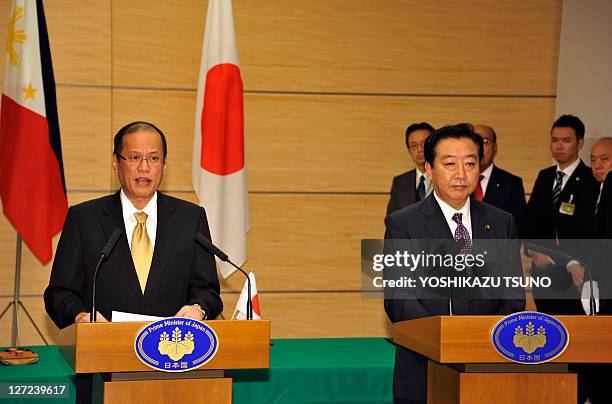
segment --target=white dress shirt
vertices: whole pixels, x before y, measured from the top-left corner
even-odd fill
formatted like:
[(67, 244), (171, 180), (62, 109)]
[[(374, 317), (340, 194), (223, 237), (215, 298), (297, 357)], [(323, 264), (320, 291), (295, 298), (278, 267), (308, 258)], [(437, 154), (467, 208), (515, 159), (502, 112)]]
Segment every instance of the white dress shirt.
[(470, 236), (470, 239), (473, 239), (472, 234), (471, 218), (470, 209), (470, 198), (467, 199), (464, 205), (460, 210), (456, 210), (439, 198), (439, 197), (434, 190), (434, 195), (440, 207), (453, 236), (454, 237), (455, 232), (458, 226), (458, 225), (452, 218), (455, 213), (462, 213), (462, 223), (466, 228)]
[[(562, 171), (557, 163), (557, 168), (556, 172), (561, 171), (565, 174), (562, 179), (562, 183), (561, 190), (563, 190), (569, 179), (577, 167), (580, 163), (581, 159), (577, 159), (577, 160), (565, 168)], [(556, 173), (555, 175), (555, 179), (553, 182), (552, 189), (554, 190), (555, 185), (556, 181)]]
[(483, 198), (486, 194), (487, 187), (492, 173), (492, 171), (494, 166), (492, 163), (487, 169), (480, 173), (481, 176), (483, 176), (482, 180), (480, 182), (481, 188), (483, 192)]
[(153, 196), (144, 209), (140, 210), (136, 209), (132, 203), (127, 197), (121, 188), (120, 195), (124, 222), (126, 234), (129, 246), (131, 250), (132, 235), (137, 224), (135, 213), (141, 211), (147, 214), (146, 226), (147, 234), (151, 242), (152, 247), (154, 250), (155, 245), (157, 225), (157, 191)]
[(432, 186), (430, 181), (426, 173), (422, 172), (417, 168), (416, 169), (416, 178), (415, 189), (418, 189), (418, 185), (422, 176), (423, 177), (425, 178), (424, 184), (425, 186), (425, 195), (429, 195), (429, 194), (432, 190)]

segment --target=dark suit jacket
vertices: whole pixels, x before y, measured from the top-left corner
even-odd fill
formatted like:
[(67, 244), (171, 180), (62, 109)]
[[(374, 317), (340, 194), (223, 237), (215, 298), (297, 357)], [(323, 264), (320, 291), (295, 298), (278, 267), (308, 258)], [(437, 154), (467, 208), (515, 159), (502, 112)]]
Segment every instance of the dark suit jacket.
[(603, 299), (600, 303), (600, 314), (612, 315), (612, 270), (609, 265), (612, 261), (612, 171), (607, 176), (604, 183), (601, 196), (597, 210), (593, 240), (599, 245), (596, 251), (597, 260), (591, 269), (594, 273), (594, 277), (599, 283), (600, 295)]
[(197, 205), (159, 193), (157, 202), (158, 208), (157, 233), (150, 272), (144, 295), (141, 291), (126, 236), (119, 191), (112, 195), (82, 203), (69, 209), (57, 249), (49, 284), (44, 295), (46, 310), (57, 326), (63, 328), (73, 323), (75, 317), (79, 312), (91, 310), (93, 274), (102, 249), (111, 233), (118, 227), (122, 230), (122, 235), (98, 273), (96, 291), (98, 311), (108, 319), (114, 310), (166, 317), (176, 314), (183, 305), (198, 303), (204, 308), (210, 318), (214, 318), (222, 311), (223, 305), (220, 296), (220, 288), (213, 256), (195, 243), (195, 234), (199, 232), (210, 239), (210, 235), (205, 210)]
[[(432, 193), (420, 202), (389, 215), (386, 219), (386, 228), (385, 239), (452, 239), (452, 235), (441, 209)], [(394, 376), (394, 396), (406, 399), (419, 400), (426, 400), (427, 359), (421, 355), (402, 347), (397, 347)], [(511, 215), (493, 206), (470, 199), (470, 210), (473, 240), (494, 239), (517, 239), (517, 230)], [(396, 322), (429, 316), (448, 315), (448, 301), (443, 299), (409, 299), (403, 300), (386, 298), (385, 303), (385, 310), (391, 322)], [(523, 310), (525, 305), (524, 291), (511, 291), (507, 299), (469, 300), (454, 300), (454, 314), (492, 314), (506, 314)], [(517, 242), (516, 248), (504, 257), (504, 265), (514, 268), (517, 276), (522, 275), (518, 245)]]
[(597, 210), (594, 233), (594, 238), (605, 238), (607, 239), (612, 238), (612, 170), (607, 176), (605, 180)]
[[(571, 241), (571, 239), (589, 239), (593, 233), (595, 205), (599, 191), (599, 185), (593, 176), (591, 169), (581, 161), (566, 184), (561, 193), (561, 202), (569, 202), (571, 198), (576, 210), (573, 215), (561, 214), (558, 210), (553, 212), (552, 203), (552, 191), (556, 175), (556, 165), (545, 169), (541, 170), (537, 178), (529, 201), (527, 205), (527, 227), (526, 236), (530, 239), (536, 239), (538, 244), (543, 244), (549, 248), (558, 249), (574, 256), (580, 256), (584, 255), (579, 244)], [(584, 314), (579, 298), (579, 293), (563, 262), (561, 264), (541, 269), (532, 267), (532, 275), (550, 277), (553, 282), (553, 288), (545, 290), (534, 288), (534, 299), (538, 310), (550, 314)], [(559, 297), (554, 300), (554, 295)]]
[(484, 197), (484, 201), (505, 211), (512, 214), (519, 231), (519, 236), (523, 237), (525, 225), (526, 205), (523, 183), (521, 178), (495, 166), (494, 165), (491, 174)]
[(389, 201), (387, 207), (387, 215), (388, 215), (400, 209), (413, 204), (417, 202), (416, 197), (416, 169), (413, 169), (393, 178)]

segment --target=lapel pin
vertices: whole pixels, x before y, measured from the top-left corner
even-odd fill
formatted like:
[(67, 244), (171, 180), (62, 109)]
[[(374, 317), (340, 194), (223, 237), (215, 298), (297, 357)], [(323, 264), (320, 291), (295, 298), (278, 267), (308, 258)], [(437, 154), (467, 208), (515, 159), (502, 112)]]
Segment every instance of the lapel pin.
[(489, 224), (485, 224), (484, 228), (488, 231), (491, 230), (491, 225)]

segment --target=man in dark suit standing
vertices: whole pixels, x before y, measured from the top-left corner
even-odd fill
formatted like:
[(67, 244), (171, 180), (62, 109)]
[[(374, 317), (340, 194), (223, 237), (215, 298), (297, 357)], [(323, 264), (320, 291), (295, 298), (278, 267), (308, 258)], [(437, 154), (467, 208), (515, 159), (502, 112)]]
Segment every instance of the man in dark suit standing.
[(93, 273), (102, 248), (115, 229), (120, 228), (122, 233), (117, 243), (99, 272), (96, 287), (96, 301), (99, 312), (98, 321), (110, 320), (112, 310), (158, 316), (181, 316), (199, 320), (216, 317), (222, 310), (220, 288), (213, 256), (196, 244), (195, 236), (198, 232), (210, 239), (206, 215), (202, 207), (163, 194), (157, 191), (163, 177), (167, 149), (165, 136), (156, 126), (143, 122), (133, 122), (122, 128), (115, 136), (112, 166), (119, 179), (122, 188), (114, 194), (71, 207), (66, 218), (54, 261), (49, 284), (44, 294), (46, 310), (58, 327), (62, 328), (74, 323), (89, 321), (92, 299)]
[[(460, 124), (437, 129), (425, 142), (425, 168), (435, 190), (422, 201), (393, 213), (386, 218), (386, 230), (385, 239), (435, 240), (444, 239), (461, 241), (471, 246), (476, 239), (517, 239), (517, 229), (510, 214), (488, 204), (479, 202), (470, 197), (477, 185), (479, 173), (479, 163), (483, 154), (482, 139), (474, 133), (471, 124)], [(507, 314), (525, 309), (524, 292), (512, 291), (502, 299), (479, 300), (475, 299), (433, 299), (408, 298), (404, 299), (390, 298), (385, 291), (385, 310), (391, 322), (396, 322), (429, 316), (448, 315), (452, 304), (454, 314), (464, 315), (471, 314)], [(394, 374), (394, 402), (403, 404), (426, 403), (427, 359), (421, 355), (402, 347), (397, 347)], [(522, 274), (518, 245), (503, 256), (503, 265), (514, 269), (513, 273)]]
[(411, 124), (406, 130), (405, 139), (406, 146), (412, 159), (415, 164), (416, 168), (394, 177), (390, 193), (390, 199), (387, 206), (387, 215), (395, 211), (419, 201), (425, 198), (431, 190), (431, 184), (425, 172), (424, 141), (434, 130), (432, 126), (425, 122)]
[(519, 235), (523, 234), (525, 222), (525, 213), (526, 207), (525, 194), (522, 179), (494, 165), (494, 160), (497, 153), (496, 133), (492, 127), (480, 124), (474, 125), (474, 132), (482, 138), (483, 142), (484, 152), (482, 160), (480, 163), (480, 172), (479, 181), (475, 191), (473, 197), (479, 201), (483, 201), (512, 214), (519, 231)]
[[(549, 248), (558, 249), (572, 255), (581, 253), (576, 250), (576, 244), (563, 239), (586, 239), (592, 236), (594, 221), (594, 215), (599, 185), (593, 176), (590, 168), (579, 159), (578, 154), (584, 143), (585, 126), (577, 116), (563, 115), (554, 122), (551, 131), (551, 140), (550, 147), (551, 153), (557, 164), (540, 171), (533, 188), (527, 207), (527, 228), (526, 237), (539, 240)], [(584, 314), (577, 285), (574, 280), (581, 279), (575, 266), (567, 267), (567, 263), (557, 263), (544, 254), (533, 252), (531, 256), (532, 264), (532, 276), (542, 276), (551, 277), (553, 284), (552, 289), (542, 290), (534, 288), (534, 298), (538, 311), (550, 314)]]

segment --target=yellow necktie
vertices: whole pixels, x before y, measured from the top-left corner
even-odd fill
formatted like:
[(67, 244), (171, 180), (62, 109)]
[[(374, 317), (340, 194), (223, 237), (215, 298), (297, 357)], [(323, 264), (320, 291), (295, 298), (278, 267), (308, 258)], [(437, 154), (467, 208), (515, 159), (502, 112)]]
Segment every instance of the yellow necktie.
[(135, 216), (137, 223), (132, 236), (131, 251), (134, 264), (142, 292), (144, 293), (152, 259), (152, 245), (147, 233), (146, 226), (147, 214), (143, 212), (136, 212)]

